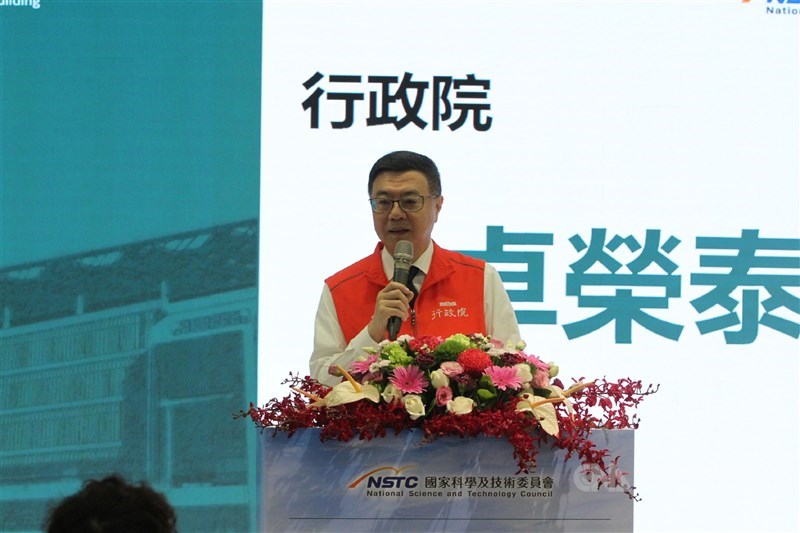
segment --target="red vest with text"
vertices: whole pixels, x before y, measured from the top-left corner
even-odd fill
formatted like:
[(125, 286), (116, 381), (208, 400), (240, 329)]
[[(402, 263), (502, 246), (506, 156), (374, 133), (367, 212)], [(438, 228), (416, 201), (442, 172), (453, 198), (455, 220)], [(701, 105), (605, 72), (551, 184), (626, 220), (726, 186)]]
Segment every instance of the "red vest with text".
[[(430, 267), (414, 305), (416, 327), (412, 328), (412, 318), (403, 322), (400, 333), (414, 336), (435, 335), (446, 337), (456, 333), (485, 333), (484, 294), (484, 261), (443, 249), (434, 243), (434, 250)], [(384, 272), (381, 259), (383, 244), (379, 243), (373, 254), (344, 269), (325, 280), (331, 292), (341, 328), (348, 343), (369, 323), (373, 314), (377, 295), (389, 282)]]

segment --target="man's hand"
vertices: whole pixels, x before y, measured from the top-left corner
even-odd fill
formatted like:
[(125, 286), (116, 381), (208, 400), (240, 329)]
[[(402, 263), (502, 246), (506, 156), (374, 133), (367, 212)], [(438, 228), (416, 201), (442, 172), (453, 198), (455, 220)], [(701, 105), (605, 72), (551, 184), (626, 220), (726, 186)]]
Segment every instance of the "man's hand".
[(392, 281), (383, 289), (379, 292), (377, 296), (374, 314), (368, 326), (368, 331), (373, 340), (380, 342), (386, 338), (387, 328), (387, 323), (390, 317), (399, 317), (404, 321), (408, 318), (409, 308), (409, 303), (413, 296), (413, 292), (401, 283)]

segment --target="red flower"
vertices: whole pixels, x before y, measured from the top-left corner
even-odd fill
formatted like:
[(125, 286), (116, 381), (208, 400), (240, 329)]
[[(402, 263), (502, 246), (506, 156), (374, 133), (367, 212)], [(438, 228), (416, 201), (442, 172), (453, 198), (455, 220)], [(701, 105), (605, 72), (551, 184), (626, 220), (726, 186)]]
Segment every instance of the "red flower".
[(487, 367), (492, 366), (492, 360), (486, 352), (476, 348), (472, 348), (464, 351), (458, 357), (458, 363), (464, 368), (466, 372), (473, 374), (481, 374)]
[(431, 354), (435, 348), (445, 340), (439, 336), (422, 336), (410, 340), (408, 344), (411, 350), (419, 354)]

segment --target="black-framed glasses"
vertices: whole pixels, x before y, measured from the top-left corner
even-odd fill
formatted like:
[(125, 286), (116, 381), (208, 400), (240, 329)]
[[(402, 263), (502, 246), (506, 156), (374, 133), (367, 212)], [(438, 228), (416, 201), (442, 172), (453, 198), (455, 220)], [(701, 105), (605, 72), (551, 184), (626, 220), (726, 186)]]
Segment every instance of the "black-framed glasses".
[(390, 212), (396, 202), (404, 212), (415, 212), (422, 209), (426, 198), (430, 199), (438, 197), (440, 195), (421, 196), (423, 195), (407, 195), (397, 200), (393, 200), (389, 198), (370, 198), (369, 201), (373, 212), (379, 214), (384, 214)]

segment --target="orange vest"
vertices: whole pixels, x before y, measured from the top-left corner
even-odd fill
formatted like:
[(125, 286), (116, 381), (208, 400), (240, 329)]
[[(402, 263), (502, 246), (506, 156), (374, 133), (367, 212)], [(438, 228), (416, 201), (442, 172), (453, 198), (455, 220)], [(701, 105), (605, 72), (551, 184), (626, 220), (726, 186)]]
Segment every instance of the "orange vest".
[[(407, 334), (414, 336), (435, 335), (446, 337), (456, 333), (486, 333), (484, 306), (484, 261), (443, 249), (435, 244), (430, 267), (414, 305), (414, 321), (410, 318), (402, 324), (400, 335)], [(373, 314), (377, 295), (389, 282), (384, 272), (381, 257), (383, 244), (379, 243), (373, 253), (325, 280), (331, 292), (340, 326), (348, 343), (369, 323)]]

